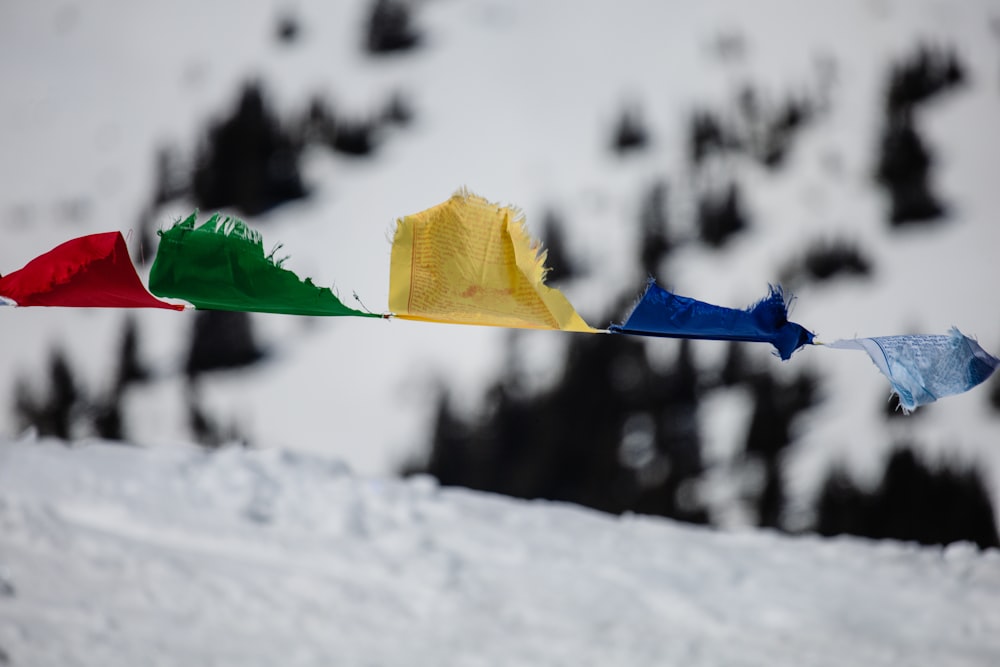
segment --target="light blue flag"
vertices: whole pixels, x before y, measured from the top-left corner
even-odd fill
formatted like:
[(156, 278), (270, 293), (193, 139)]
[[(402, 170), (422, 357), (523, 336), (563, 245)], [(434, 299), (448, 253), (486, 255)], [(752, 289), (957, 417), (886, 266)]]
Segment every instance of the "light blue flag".
[(940, 398), (965, 392), (988, 379), (1000, 364), (1000, 360), (986, 352), (976, 341), (964, 335), (955, 327), (946, 335), (908, 335), (842, 340), (827, 344), (830, 348), (857, 349), (867, 352), (880, 371), (888, 378), (905, 413), (912, 411), (919, 406), (933, 402)]

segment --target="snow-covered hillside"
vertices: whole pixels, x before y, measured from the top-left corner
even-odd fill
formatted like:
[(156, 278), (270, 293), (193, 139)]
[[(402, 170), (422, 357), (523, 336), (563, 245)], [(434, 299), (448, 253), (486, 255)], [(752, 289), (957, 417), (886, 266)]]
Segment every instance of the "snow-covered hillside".
[[(810, 239), (836, 237), (857, 240), (874, 262), (874, 278), (801, 286), (793, 317), (826, 338), (913, 332), (942, 333), (955, 324), (995, 352), (1000, 340), (994, 251), (1000, 244), (994, 175), (1000, 155), (1000, 55), (993, 2), (887, 1), (741, 3), (719, 0), (684, 7), (649, 1), (565, 3), (479, 0), (417, 3), (416, 21), (424, 40), (410, 56), (371, 58), (360, 49), (368, 2), (217, 2), (135, 6), (104, 0), (85, 3), (9, 2), (0, 7), (0, 181), (0, 271), (10, 270), (68, 237), (94, 231), (133, 230), (151, 193), (156, 147), (169, 146), (191, 158), (208, 122), (228, 112), (245, 80), (259, 79), (279, 114), (299, 112), (319, 93), (349, 116), (360, 117), (400, 90), (415, 108), (414, 124), (390, 135), (371, 159), (346, 158), (322, 151), (307, 152), (302, 169), (313, 196), (249, 220), (264, 230), (265, 244), (285, 243), (290, 267), (380, 310), (387, 300), (389, 247), (385, 237), (395, 218), (440, 203), (461, 185), (490, 198), (521, 205), (535, 234), (544, 211), (553, 206), (566, 221), (570, 249), (591, 272), (564, 288), (574, 305), (598, 326), (611, 296), (643, 285), (633, 248), (642, 193), (659, 178), (671, 183), (674, 233), (690, 235), (686, 121), (696, 107), (727, 108), (746, 83), (773, 97), (824, 89), (829, 107), (802, 131), (777, 173), (743, 162), (734, 167), (747, 190), (752, 229), (718, 252), (691, 245), (669, 257), (671, 288), (700, 299), (733, 306), (754, 302)], [(249, 371), (205, 378), (199, 401), (255, 444), (334, 452), (360, 471), (385, 474), (420, 451), (438, 382), (472, 405), (484, 380), (502, 364), (502, 331), (398, 322), (312, 321), (261, 315), (254, 320), (270, 359)], [(882, 413), (888, 385), (862, 355), (808, 348), (785, 366), (816, 368), (824, 379), (824, 402), (800, 421), (796, 456), (789, 462), (804, 489), (831, 458), (871, 464), (891, 442), (916, 439), (924, 447), (969, 455), (996, 440), (997, 426), (982, 391), (931, 406), (919, 421), (886, 423)], [(968, 71), (967, 85), (922, 109), (918, 121), (937, 157), (934, 184), (951, 207), (944, 225), (894, 233), (884, 220), (885, 203), (873, 182), (882, 99), (891, 65), (921, 41), (954, 47)], [(83, 388), (93, 396), (108, 393), (123, 313), (2, 309), (0, 313), (0, 431), (14, 437), (19, 429), (10, 410), (17, 377), (41, 393), (49, 350), (63, 346)], [(123, 424), (128, 438), (147, 444), (190, 439), (180, 372), (189, 339), (191, 314), (141, 313), (141, 353), (156, 373), (155, 381), (127, 394)], [(729, 441), (746, 426), (747, 400), (739, 392), (710, 400), (700, 417), (709, 440)], [(647, 149), (624, 157), (608, 149), (613, 125), (626, 103), (640, 108), (652, 141)], [(550, 381), (561, 360), (561, 335), (538, 333), (523, 340), (538, 383)], [(300, 38), (286, 45), (275, 38), (277, 20), (288, 10), (301, 24)], [(724, 352), (719, 344), (696, 345), (699, 364), (714, 364)], [(181, 200), (157, 213), (163, 225), (192, 207)], [(663, 359), (673, 357), (673, 342), (651, 343)]]
[(204, 450), (180, 446), (147, 449), (96, 443), (67, 447), (59, 442), (0, 442), (0, 647), (3, 664), (65, 667), (73, 665), (602, 665), (884, 665), (993, 666), (1000, 655), (1000, 553), (956, 544), (945, 550), (848, 539), (793, 538), (762, 532), (722, 533), (635, 515), (616, 518), (567, 505), (519, 501), (439, 487), (428, 477), (403, 481), (354, 477), (339, 460), (291, 451)]

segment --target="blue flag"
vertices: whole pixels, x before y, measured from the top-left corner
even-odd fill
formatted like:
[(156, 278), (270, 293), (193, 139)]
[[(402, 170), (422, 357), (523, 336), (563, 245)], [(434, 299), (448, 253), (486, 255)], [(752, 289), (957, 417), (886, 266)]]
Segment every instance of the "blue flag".
[(988, 379), (1000, 364), (999, 360), (988, 353), (974, 340), (964, 335), (955, 327), (947, 335), (909, 335), (841, 340), (828, 344), (832, 348), (864, 350), (879, 369), (889, 380), (904, 411), (908, 412), (940, 398), (965, 392)]
[(800, 325), (787, 321), (788, 305), (780, 288), (772, 286), (768, 296), (753, 306), (744, 310), (717, 306), (674, 294), (660, 287), (651, 278), (645, 291), (625, 322), (620, 325), (611, 325), (610, 332), (661, 337), (758, 342), (770, 342), (783, 360), (787, 360), (799, 348), (813, 342), (814, 335)]

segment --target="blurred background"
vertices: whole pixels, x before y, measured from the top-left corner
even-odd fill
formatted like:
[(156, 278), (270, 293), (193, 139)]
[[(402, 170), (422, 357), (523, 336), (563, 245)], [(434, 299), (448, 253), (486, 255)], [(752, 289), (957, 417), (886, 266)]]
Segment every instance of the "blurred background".
[[(460, 187), (525, 211), (529, 229), (549, 249), (550, 280), (594, 327), (622, 320), (649, 276), (681, 294), (734, 308), (752, 304), (777, 282), (796, 295), (791, 317), (824, 338), (943, 332), (956, 325), (996, 355), (1000, 347), (998, 283), (1000, 127), (1000, 9), (989, 1), (873, 0), (667, 3), (637, 0), (424, 0), (137, 2), (49, 0), (0, 4), (0, 272), (12, 271), (67, 238), (121, 229), (143, 275), (156, 252), (156, 232), (193, 211), (231, 213), (247, 220), (295, 271), (376, 312), (386, 309), (390, 244), (395, 219), (442, 202)], [(74, 441), (101, 438), (142, 446), (195, 443), (331, 452), (363, 475), (389, 476), (428, 472), (446, 483), (523, 497), (565, 500), (616, 513), (630, 510), (732, 529), (753, 526), (944, 543), (963, 539), (998, 547), (996, 505), (1000, 483), (1000, 380), (904, 417), (890, 397), (888, 384), (863, 354), (808, 347), (783, 364), (763, 346), (492, 329), (403, 322), (198, 312), (135, 312), (0, 308), (0, 439), (34, 433)]]

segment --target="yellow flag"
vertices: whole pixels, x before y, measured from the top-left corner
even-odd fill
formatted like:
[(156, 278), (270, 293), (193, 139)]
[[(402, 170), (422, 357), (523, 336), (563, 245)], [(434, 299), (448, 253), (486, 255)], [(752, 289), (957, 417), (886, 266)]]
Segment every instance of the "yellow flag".
[(462, 189), (439, 206), (398, 219), (391, 252), (389, 308), (398, 318), (415, 320), (508, 327), (561, 330), (597, 333), (579, 316), (562, 292), (544, 285), (546, 255), (524, 229), (524, 216), (515, 210), (493, 204)]

